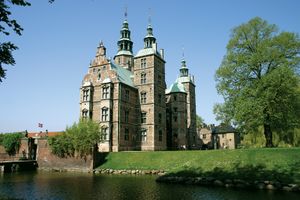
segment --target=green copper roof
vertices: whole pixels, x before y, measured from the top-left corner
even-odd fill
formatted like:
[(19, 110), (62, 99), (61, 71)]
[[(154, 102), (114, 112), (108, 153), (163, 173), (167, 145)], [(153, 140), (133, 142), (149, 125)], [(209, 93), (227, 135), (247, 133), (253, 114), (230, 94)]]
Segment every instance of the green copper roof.
[(136, 56), (134, 57), (140, 57), (148, 55), (155, 54), (159, 56), (160, 58), (161, 56), (155, 49), (151, 48), (147, 48), (139, 50)]
[(130, 51), (126, 50), (121, 50), (117, 52), (116, 56), (121, 55), (127, 55), (132, 56), (133, 55)]
[(185, 89), (184, 88), (183, 84), (180, 84), (182, 83), (176, 81), (176, 82), (171, 85), (170, 88), (167, 89), (165, 93), (167, 94), (172, 93), (176, 93), (180, 92), (182, 93), (186, 93)]
[(118, 80), (123, 83), (129, 86), (134, 87), (135, 87), (131, 78), (131, 77), (133, 74), (132, 72), (126, 69), (124, 69), (124, 68), (113, 63), (109, 63), (111, 64), (111, 69), (115, 71), (116, 71), (116, 72), (118, 76)]

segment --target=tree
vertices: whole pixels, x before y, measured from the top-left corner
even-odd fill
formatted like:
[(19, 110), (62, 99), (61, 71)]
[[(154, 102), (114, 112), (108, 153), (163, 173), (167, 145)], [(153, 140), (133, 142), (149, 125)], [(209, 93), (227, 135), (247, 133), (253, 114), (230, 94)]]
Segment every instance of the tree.
[(249, 132), (257, 130), (262, 125), (267, 147), (273, 147), (272, 131), (282, 132), (299, 126), (300, 122), (300, 98), (299, 85), (300, 42), (298, 34), (287, 32), (279, 32), (276, 26), (268, 23), (263, 19), (256, 17), (248, 22), (237, 27), (232, 30), (231, 38), (227, 46), (227, 52), (216, 74), (217, 87), (218, 93), (224, 97), (224, 103), (216, 105), (215, 110), (218, 118), (234, 123), (242, 129)]
[[(15, 19), (11, 19), (10, 5), (22, 6), (27, 7), (25, 6), (30, 6), (31, 4), (25, 0), (0, 0), (0, 35), (2, 35), (2, 34), (6, 36), (10, 35), (10, 31), (6, 29), (8, 28), (10, 29), (18, 35), (22, 35), (23, 28), (17, 22)], [(4, 42), (5, 41), (0, 41), (0, 82), (2, 82), (3, 78), (5, 78), (6, 73), (6, 69), (4, 69), (4, 65), (13, 65), (15, 64), (15, 60), (12, 54), (13, 51), (18, 49), (18, 47), (12, 43), (8, 41)], [(55, 1), (53, 0), (49, 0), (49, 3), (53, 3)]]
[(1, 134), (0, 138), (0, 145), (3, 145), (6, 151), (9, 155), (15, 155), (18, 151), (21, 143), (20, 139), (25, 136), (20, 132), (15, 132), (17, 133), (11, 133)]
[(73, 156), (75, 153), (81, 157), (85, 157), (91, 154), (93, 148), (97, 143), (101, 141), (101, 134), (99, 130), (99, 126), (95, 121), (85, 119), (85, 120), (81, 119), (78, 123), (74, 123), (71, 127), (67, 127), (65, 132), (61, 135), (56, 136), (47, 138), (51, 147), (52, 153), (60, 157)]
[(202, 128), (204, 124), (204, 120), (201, 116), (197, 115), (196, 116), (196, 126), (198, 129)]

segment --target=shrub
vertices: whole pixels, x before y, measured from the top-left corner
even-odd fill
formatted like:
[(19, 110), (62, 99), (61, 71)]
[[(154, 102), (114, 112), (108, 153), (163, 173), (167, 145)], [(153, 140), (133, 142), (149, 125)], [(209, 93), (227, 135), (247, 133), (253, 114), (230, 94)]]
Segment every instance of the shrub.
[(1, 134), (0, 140), (1, 144), (2, 145), (3, 145), (6, 151), (9, 155), (15, 155), (18, 151), (21, 143), (20, 140), (23, 136), (24, 135), (20, 132), (15, 132), (17, 133), (11, 133)]

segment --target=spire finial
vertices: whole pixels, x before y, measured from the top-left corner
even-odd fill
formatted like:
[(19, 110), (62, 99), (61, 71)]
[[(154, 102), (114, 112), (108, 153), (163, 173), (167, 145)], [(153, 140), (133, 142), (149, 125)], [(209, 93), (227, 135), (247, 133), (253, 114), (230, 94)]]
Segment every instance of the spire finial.
[(149, 8), (148, 11), (149, 12), (148, 15), (148, 23), (151, 24), (151, 8)]
[(127, 6), (126, 4), (125, 9), (124, 16), (126, 20), (128, 15), (127, 9)]
[(184, 45), (182, 45), (182, 60), (185, 60), (184, 47)]

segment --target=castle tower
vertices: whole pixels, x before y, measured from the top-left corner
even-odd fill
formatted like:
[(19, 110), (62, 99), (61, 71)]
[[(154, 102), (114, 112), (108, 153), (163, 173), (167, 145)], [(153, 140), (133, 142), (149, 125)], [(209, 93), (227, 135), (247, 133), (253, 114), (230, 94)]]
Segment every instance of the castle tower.
[(160, 54), (157, 50), (156, 38), (153, 35), (153, 30), (150, 23), (147, 28), (147, 34), (144, 39), (144, 48), (140, 50), (134, 58), (134, 85), (138, 88), (140, 100), (140, 112), (141, 120), (139, 138), (141, 150), (162, 150), (166, 149), (166, 125), (165, 121), (166, 117), (165, 91), (166, 87), (165, 80), (165, 63), (162, 49)]
[(196, 121), (196, 108), (195, 89), (194, 76), (190, 75), (188, 69), (186, 65), (186, 61), (183, 59), (181, 63), (180, 74), (179, 78), (176, 80), (182, 84), (183, 84), (184, 88), (187, 93), (187, 102), (186, 100), (187, 106), (187, 116), (188, 142), (188, 148), (195, 148), (197, 144), (197, 140)]
[(132, 54), (133, 43), (130, 38), (130, 32), (127, 19), (127, 13), (125, 13), (125, 19), (123, 23), (122, 28), (120, 32), (121, 35), (119, 40), (117, 44), (118, 46), (118, 51), (115, 57), (114, 58), (114, 62), (120, 66), (124, 67), (124, 68), (129, 70), (132, 71), (133, 63), (133, 52)]

